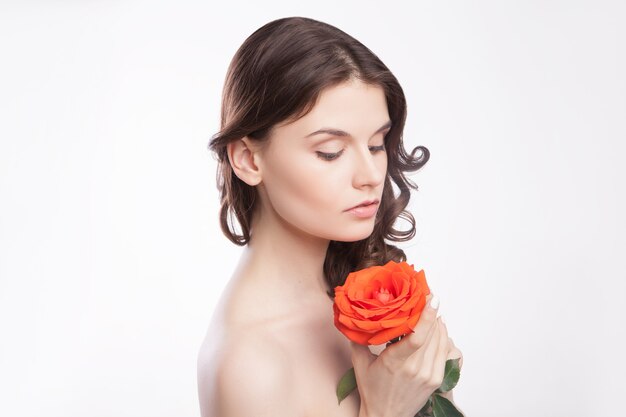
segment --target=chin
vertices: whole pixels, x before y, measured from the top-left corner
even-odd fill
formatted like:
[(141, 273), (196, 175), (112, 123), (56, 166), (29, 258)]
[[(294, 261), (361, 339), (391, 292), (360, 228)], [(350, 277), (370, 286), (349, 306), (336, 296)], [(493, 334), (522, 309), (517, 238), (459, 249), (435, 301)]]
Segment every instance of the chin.
[(366, 227), (357, 228), (353, 228), (353, 230), (343, 230), (343, 233), (338, 234), (336, 233), (331, 239), (335, 241), (346, 242), (354, 242), (366, 239), (373, 233), (373, 224)]

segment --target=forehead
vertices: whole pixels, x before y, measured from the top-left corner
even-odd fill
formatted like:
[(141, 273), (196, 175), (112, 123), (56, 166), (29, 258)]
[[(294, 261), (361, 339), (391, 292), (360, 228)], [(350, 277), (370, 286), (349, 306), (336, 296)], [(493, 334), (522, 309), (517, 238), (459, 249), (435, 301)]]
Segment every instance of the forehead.
[(277, 126), (275, 132), (287, 134), (291, 136), (297, 135), (303, 137), (312, 132), (323, 127), (335, 128), (344, 130), (354, 136), (369, 136), (389, 119), (388, 110), (384, 90), (379, 86), (366, 84), (357, 80), (347, 82), (328, 88), (321, 93), (313, 109), (303, 117), (291, 123)]

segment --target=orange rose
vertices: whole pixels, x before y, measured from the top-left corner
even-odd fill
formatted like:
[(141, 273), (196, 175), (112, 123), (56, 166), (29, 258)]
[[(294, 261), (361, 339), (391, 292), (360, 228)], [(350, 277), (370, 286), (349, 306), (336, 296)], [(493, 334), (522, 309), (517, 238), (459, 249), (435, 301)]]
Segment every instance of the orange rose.
[(335, 325), (343, 334), (356, 343), (363, 345), (376, 345), (388, 342), (392, 339), (412, 332), (418, 321), (426, 302), (426, 296), (430, 294), (423, 269), (416, 273), (412, 265), (402, 262), (389, 261), (386, 265), (369, 267), (349, 274), (343, 286), (336, 286), (333, 308)]

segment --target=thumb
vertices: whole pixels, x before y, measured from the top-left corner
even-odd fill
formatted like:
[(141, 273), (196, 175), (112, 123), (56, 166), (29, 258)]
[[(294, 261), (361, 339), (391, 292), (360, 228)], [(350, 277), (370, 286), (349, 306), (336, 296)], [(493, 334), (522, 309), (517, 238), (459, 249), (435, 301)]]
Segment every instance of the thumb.
[(370, 351), (368, 346), (366, 346), (350, 341), (351, 353), (351, 357), (353, 364), (355, 368), (366, 367), (374, 361), (378, 357)]

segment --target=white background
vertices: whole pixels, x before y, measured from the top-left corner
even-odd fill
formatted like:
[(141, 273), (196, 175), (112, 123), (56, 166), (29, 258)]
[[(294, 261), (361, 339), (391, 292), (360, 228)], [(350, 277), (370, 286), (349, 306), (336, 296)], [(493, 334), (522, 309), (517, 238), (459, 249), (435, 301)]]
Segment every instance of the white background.
[(218, 131), (221, 85), (232, 55), (249, 34), (272, 19), (297, 15), (311, 17), (337, 26), (370, 47), (395, 74), (406, 92), (409, 114), (404, 137), (408, 148), (423, 144), (433, 153), (426, 167), (411, 177), (420, 187), (409, 205), (417, 220), (417, 238), (404, 246), (410, 262), (425, 270), (431, 289), (440, 296), (449, 331), (464, 355), (464, 368), (454, 399), (469, 417), (586, 416), (618, 415), (624, 395), (626, 222), (625, 213), (626, 7), (622, 1), (354, 1), (279, 2), (105, 1), (1, 2), (0, 19), (0, 415), (72, 417), (199, 416), (196, 387), (196, 356), (216, 301), (241, 252), (220, 233), (214, 159), (206, 148), (211, 135)]

